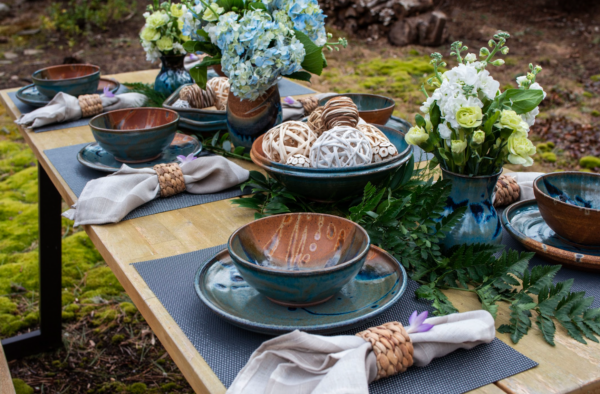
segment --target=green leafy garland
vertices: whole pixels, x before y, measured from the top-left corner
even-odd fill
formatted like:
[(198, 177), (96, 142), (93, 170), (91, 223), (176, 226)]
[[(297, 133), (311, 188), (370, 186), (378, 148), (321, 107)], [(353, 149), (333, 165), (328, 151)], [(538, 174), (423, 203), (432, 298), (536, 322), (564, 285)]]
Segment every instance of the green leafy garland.
[(553, 278), (560, 269), (560, 265), (536, 266), (529, 270), (529, 261), (535, 253), (507, 250), (497, 257), (503, 246), (479, 244), (469, 246), (463, 245), (442, 253), (439, 243), (464, 214), (465, 206), (445, 217), (443, 213), (452, 185), (447, 181), (434, 182), (430, 169), (414, 170), (414, 160), (401, 168), (382, 186), (367, 185), (361, 198), (347, 198), (333, 205), (313, 202), (289, 192), (279, 182), (254, 171), (250, 172), (250, 180), (241, 187), (250, 187), (255, 194), (232, 201), (237, 205), (255, 210), (255, 218), (290, 212), (323, 212), (346, 217), (364, 227), (371, 237), (371, 242), (383, 248), (396, 257), (410, 273), (411, 278), (421, 285), (416, 291), (417, 298), (431, 300), (437, 316), (458, 312), (442, 291), (450, 289), (472, 293), (478, 296), (483, 308), (496, 317), (499, 302), (510, 303), (510, 322), (498, 328), (501, 333), (509, 333), (513, 342), (517, 343), (531, 328), (533, 319), (548, 343), (554, 346), (555, 321), (562, 325), (574, 339), (586, 344), (585, 338), (597, 342), (596, 335), (600, 336), (600, 308), (590, 309), (594, 297), (585, 297), (585, 292), (570, 292), (574, 279), (552, 285)]
[(154, 84), (148, 84), (135, 82), (133, 83), (123, 83), (124, 86), (127, 87), (129, 92), (139, 93), (145, 95), (148, 99), (145, 105), (147, 107), (162, 107), (163, 103), (167, 97), (163, 94), (154, 90)]

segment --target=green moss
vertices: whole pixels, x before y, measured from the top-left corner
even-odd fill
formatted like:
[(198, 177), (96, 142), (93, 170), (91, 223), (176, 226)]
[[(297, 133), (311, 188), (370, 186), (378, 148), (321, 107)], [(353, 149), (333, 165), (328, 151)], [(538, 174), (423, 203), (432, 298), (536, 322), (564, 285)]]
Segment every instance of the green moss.
[(419, 56), (420, 54), (418, 50), (414, 49), (415, 48), (409, 50), (409, 54), (415, 56)]
[(32, 394), (34, 393), (34, 389), (30, 386), (26, 384), (23, 380), (19, 379), (12, 379), (16, 394)]
[(551, 141), (547, 141), (546, 144), (550, 149), (554, 149), (555, 147), (555, 143)]
[(107, 309), (95, 315), (95, 317), (92, 321), (93, 324), (97, 326), (106, 323), (116, 320), (118, 316), (118, 312), (114, 309)]
[(9, 299), (5, 297), (0, 297), (0, 314), (11, 314), (16, 312), (17, 310), (17, 304), (13, 302)]
[(584, 97), (588, 98), (592, 98), (594, 97), (593, 93), (588, 91), (584, 91), (583, 94)]
[(119, 304), (120, 307), (126, 314), (131, 315), (135, 315), (136, 312), (137, 314), (137, 309), (132, 303), (128, 302), (124, 302)]
[(136, 394), (142, 394), (146, 392), (147, 391), (147, 387), (146, 384), (139, 382), (133, 384), (126, 388), (129, 393)]
[(600, 117), (600, 111), (596, 110), (592, 110), (591, 113), (592, 116), (596, 117)]
[(112, 382), (110, 383), (106, 383), (96, 390), (95, 392), (99, 394), (109, 394), (120, 393), (124, 391), (127, 387), (126, 385), (120, 382)]
[(540, 143), (536, 145), (536, 151), (540, 153), (549, 152), (551, 151), (551, 148), (546, 144), (548, 143)]
[(504, 59), (507, 66), (513, 66), (518, 64), (517, 60), (515, 58), (511, 57), (508, 57)]
[(114, 344), (118, 344), (124, 341), (125, 339), (125, 335), (121, 334), (116, 334), (111, 338), (111, 342)]
[(584, 156), (586, 157), (582, 157), (579, 161), (579, 165), (583, 168), (588, 169), (593, 169), (599, 167), (600, 167), (600, 158), (599, 158), (592, 156)]
[(541, 154), (542, 159), (547, 162), (554, 163), (556, 162), (557, 158), (556, 154), (552, 152), (545, 152)]
[(596, 74), (598, 75), (594, 75), (590, 77), (591, 80), (595, 82), (596, 82), (600, 81), (600, 74)]

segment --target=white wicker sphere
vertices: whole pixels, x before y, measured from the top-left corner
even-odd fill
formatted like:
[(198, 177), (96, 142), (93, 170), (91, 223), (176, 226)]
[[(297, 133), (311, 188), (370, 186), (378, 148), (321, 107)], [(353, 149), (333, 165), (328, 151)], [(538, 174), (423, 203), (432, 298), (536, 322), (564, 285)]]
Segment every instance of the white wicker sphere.
[(324, 132), (315, 142), (310, 150), (310, 158), (311, 166), (317, 168), (334, 168), (360, 166), (372, 163), (372, 149), (369, 141), (362, 132), (353, 127), (347, 126), (337, 126), (329, 130)]
[(298, 154), (308, 156), (311, 147), (317, 138), (317, 136), (305, 122), (295, 121), (287, 121), (271, 129), (264, 135), (262, 147), (265, 154), (270, 160), (286, 164), (289, 157)]
[(230, 85), (227, 77), (216, 77), (211, 79), (207, 83), (207, 89), (209, 89), (213, 92), (214, 104), (217, 110), (226, 110), (227, 102), (229, 94), (229, 89)]
[(310, 167), (310, 162), (308, 157), (304, 155), (299, 154), (295, 154), (295, 155), (288, 157), (286, 164), (296, 167), (303, 167), (305, 168)]

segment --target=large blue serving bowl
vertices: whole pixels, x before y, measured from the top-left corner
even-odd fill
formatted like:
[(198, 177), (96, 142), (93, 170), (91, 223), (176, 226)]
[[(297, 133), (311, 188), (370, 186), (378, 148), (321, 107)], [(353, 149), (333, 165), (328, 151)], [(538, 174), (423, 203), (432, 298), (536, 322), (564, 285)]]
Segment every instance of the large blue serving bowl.
[(361, 226), (347, 219), (331, 215), (311, 213), (293, 213), (267, 217), (244, 225), (231, 235), (228, 242), (228, 249), (231, 257), (240, 274), (251, 286), (274, 302), (289, 306), (307, 306), (319, 304), (328, 300), (355, 276), (362, 268), (369, 250), (370, 240), (368, 234)]
[(32, 74), (32, 79), (38, 91), (47, 97), (52, 98), (60, 92), (75, 96), (87, 94), (93, 94), (97, 91), (100, 79), (100, 67), (88, 64), (69, 64), (65, 65), (54, 66), (38, 70)]
[(119, 161), (127, 163), (139, 163), (153, 160), (161, 156), (164, 150), (171, 144), (177, 131), (179, 116), (176, 112), (161, 108), (132, 108), (112, 111), (98, 115), (90, 120), (89, 125), (96, 140), (103, 149), (110, 153)]
[(378, 184), (388, 179), (390, 174), (409, 161), (413, 154), (413, 146), (407, 144), (405, 140), (405, 133), (388, 127), (376, 125), (396, 147), (399, 153), (398, 157), (388, 160), (363, 166), (326, 169), (304, 168), (289, 166), (281, 164), (277, 165), (266, 158), (262, 149), (262, 136), (255, 141), (250, 154), (253, 162), (284, 185), (290, 191), (312, 200), (324, 202), (334, 202), (344, 198), (362, 193), (367, 183)]

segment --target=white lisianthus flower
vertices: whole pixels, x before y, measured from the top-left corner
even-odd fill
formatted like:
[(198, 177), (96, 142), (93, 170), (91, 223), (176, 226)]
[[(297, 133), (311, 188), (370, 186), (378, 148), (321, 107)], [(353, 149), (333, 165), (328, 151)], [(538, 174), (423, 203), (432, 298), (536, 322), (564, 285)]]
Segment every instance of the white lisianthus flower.
[(186, 6), (181, 4), (175, 4), (174, 2), (171, 6), (170, 10), (172, 15), (177, 18), (184, 16), (187, 10)]
[(163, 26), (168, 23), (170, 19), (168, 15), (165, 13), (159, 11), (152, 13), (150, 16), (146, 18), (146, 26), (153, 29), (157, 29), (162, 26)]
[(449, 140), (451, 139), (452, 134), (452, 130), (448, 127), (446, 123), (442, 123), (438, 125), (438, 130), (442, 139)]
[(477, 60), (477, 56), (473, 53), (468, 53), (464, 58), (464, 60), (470, 63), (472, 63), (476, 61)]
[(462, 153), (466, 148), (467, 147), (467, 143), (466, 141), (458, 140), (452, 140), (451, 143), (451, 151), (456, 154)]
[(419, 146), (424, 143), (429, 139), (429, 135), (423, 128), (418, 126), (413, 126), (415, 127), (410, 128), (408, 132), (405, 137), (406, 142), (411, 145), (415, 145)]
[(164, 52), (169, 51), (173, 49), (173, 41), (171, 37), (167, 36), (164, 36), (155, 42), (158, 49), (162, 52)]
[(481, 130), (476, 130), (473, 135), (472, 140), (475, 144), (480, 145), (485, 141), (485, 132)]
[(214, 3), (207, 7), (202, 17), (203, 20), (210, 22), (214, 22), (218, 20), (218, 18), (215, 14), (221, 15), (225, 11), (223, 7), (219, 7)]
[(508, 128), (517, 131), (520, 125), (523, 120), (515, 111), (511, 110), (502, 110), (499, 121), (496, 126), (500, 128)]
[(145, 27), (140, 34), (140, 38), (143, 40), (148, 41), (154, 41), (158, 40), (161, 36), (160, 32), (156, 30), (151, 28)]
[(521, 121), (518, 126), (515, 130), (515, 132), (523, 133), (526, 135), (528, 135), (529, 130), (529, 126), (527, 122), (523, 121)]
[(508, 161), (513, 164), (527, 166), (531, 166), (533, 163), (531, 156), (536, 153), (536, 149), (532, 142), (527, 138), (527, 134), (520, 132), (515, 132), (508, 138), (507, 148), (509, 153), (508, 157)]

